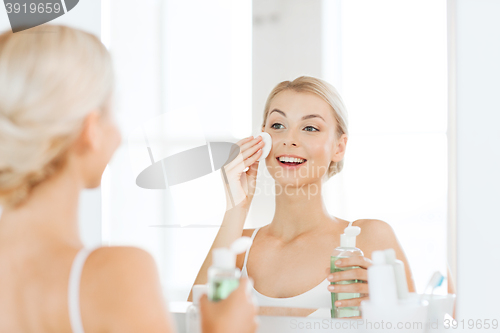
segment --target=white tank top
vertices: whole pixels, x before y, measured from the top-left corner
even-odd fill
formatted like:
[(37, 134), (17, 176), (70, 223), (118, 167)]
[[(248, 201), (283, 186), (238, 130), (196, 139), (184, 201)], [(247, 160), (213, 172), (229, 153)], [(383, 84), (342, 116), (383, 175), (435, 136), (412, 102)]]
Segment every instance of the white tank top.
[(81, 317), (80, 308), (80, 302), (79, 298), (80, 288), (80, 283), (82, 271), (86, 260), (89, 255), (94, 249), (88, 249), (82, 248), (77, 254), (73, 262), (70, 274), (69, 280), (68, 293), (68, 297), (69, 317), (72, 330), (73, 333), (84, 333)]
[[(326, 287), (331, 283), (325, 278), (322, 282), (313, 288), (301, 294), (292, 297), (276, 298), (265, 296), (253, 288), (253, 293), (257, 300), (259, 306), (287, 307), (318, 308), (318, 310), (308, 316), (315, 317), (330, 318), (331, 316), (330, 310), (332, 306), (331, 301), (331, 294)], [(248, 256), (251, 248), (246, 252), (242, 269), (242, 276), (248, 276), (247, 265)], [(260, 228), (256, 228), (251, 236), (252, 242)]]

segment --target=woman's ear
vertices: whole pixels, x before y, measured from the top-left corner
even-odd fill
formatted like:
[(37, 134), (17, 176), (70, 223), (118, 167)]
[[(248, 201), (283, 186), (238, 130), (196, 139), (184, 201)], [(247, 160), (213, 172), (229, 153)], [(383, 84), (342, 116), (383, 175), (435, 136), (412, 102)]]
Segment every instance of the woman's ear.
[(342, 134), (342, 135), (334, 144), (333, 150), (334, 149), (332, 157), (332, 162), (340, 162), (344, 157), (348, 138), (346, 134)]
[(75, 141), (75, 149), (78, 154), (82, 154), (86, 152), (98, 149), (101, 133), (99, 125), (100, 117), (97, 111), (91, 111), (85, 118), (83, 124), (82, 130), (80, 134)]

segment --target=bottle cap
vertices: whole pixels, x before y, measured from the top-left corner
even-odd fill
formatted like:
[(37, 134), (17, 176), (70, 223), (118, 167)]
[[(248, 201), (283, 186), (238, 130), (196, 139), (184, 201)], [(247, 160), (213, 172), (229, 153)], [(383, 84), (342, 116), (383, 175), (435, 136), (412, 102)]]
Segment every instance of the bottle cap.
[(383, 265), (387, 263), (386, 261), (386, 257), (384, 251), (375, 251), (373, 252), (372, 253), (372, 261), (374, 265)]
[(385, 250), (384, 250), (386, 262), (389, 264), (394, 264), (396, 260), (396, 257), (394, 249), (390, 248)]
[(212, 251), (212, 266), (214, 267), (226, 269), (234, 269), (236, 266), (236, 257), (237, 255), (246, 251), (249, 249), (252, 243), (252, 238), (244, 236), (238, 239), (232, 243), (230, 249), (226, 248), (217, 248)]
[(236, 254), (240, 254), (245, 252), (251, 247), (252, 243), (252, 239), (249, 237), (244, 236), (239, 238), (232, 243), (230, 248), (232, 252)]
[(214, 267), (226, 269), (230, 269), (235, 268), (235, 264), (236, 258), (235, 254), (228, 249), (226, 248), (217, 248), (213, 250), (212, 255), (213, 257), (212, 262), (212, 266)]
[(368, 269), (368, 273), (370, 301), (376, 306), (388, 306), (392, 307), (397, 305), (398, 297), (397, 293), (394, 269), (392, 265), (387, 264), (386, 260), (385, 251), (373, 251), (371, 256), (373, 264)]
[(193, 298), (193, 303), (194, 305), (198, 305), (199, 303), (200, 298), (201, 298), (205, 293), (206, 295), (208, 290), (207, 285), (194, 285), (193, 288), (192, 292)]
[(341, 239), (340, 243), (341, 247), (352, 247), (350, 248), (356, 247), (356, 236), (360, 234), (361, 230), (360, 227), (354, 226), (348, 226), (348, 227), (344, 229), (344, 234), (341, 235)]

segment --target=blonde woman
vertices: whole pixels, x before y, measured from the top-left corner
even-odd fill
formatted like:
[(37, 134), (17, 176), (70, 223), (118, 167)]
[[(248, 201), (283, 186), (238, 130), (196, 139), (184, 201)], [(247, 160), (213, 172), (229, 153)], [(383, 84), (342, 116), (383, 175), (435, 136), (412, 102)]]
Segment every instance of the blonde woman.
[[(343, 101), (333, 86), (320, 79), (304, 76), (291, 81), (280, 82), (271, 92), (266, 103), (263, 116), (262, 131), (269, 133), (273, 140), (271, 152), (264, 161), (275, 182), (275, 197), (276, 209), (272, 221), (264, 227), (256, 229), (243, 229), (255, 190), (255, 182), (263, 144), (261, 137), (249, 137), (239, 141), (240, 151), (239, 157), (225, 167), (229, 192), (239, 203), (233, 207), (228, 198), (225, 216), (211, 249), (226, 246), (242, 235), (253, 237), (253, 245), (248, 252), (238, 257), (237, 266), (254, 280), (254, 293), (261, 304), (271, 304), (273, 308), (261, 307), (261, 314), (311, 315), (316, 309), (285, 309), (286, 305), (309, 303), (314, 300), (327, 305), (331, 298), (329, 292), (346, 292), (361, 293), (362, 297), (337, 302), (338, 307), (358, 306), (362, 300), (369, 299), (368, 286), (367, 269), (371, 264), (370, 258), (373, 251), (391, 248), (395, 250), (397, 258), (404, 262), (409, 290), (414, 292), (414, 285), (408, 261), (391, 227), (383, 221), (370, 219), (353, 221), (353, 225), (361, 227), (361, 233), (357, 238), (357, 245), (366, 255), (342, 260), (337, 266), (360, 266), (361, 268), (329, 274), (330, 256), (335, 248), (340, 245), (340, 236), (350, 222), (330, 215), (325, 208), (322, 192), (323, 185), (328, 179), (341, 171), (348, 140), (347, 114)], [(207, 278), (207, 269), (211, 263), (211, 256), (209, 252), (196, 279), (195, 284), (204, 283)], [(353, 279), (367, 282), (332, 286), (329, 283)], [(292, 164), (282, 161), (284, 157), (295, 157), (299, 163)]]
[[(48, 25), (31, 29), (29, 33), (13, 34), (9, 32), (0, 35), (0, 200), (3, 210), (0, 220), (0, 332), (173, 332), (173, 324), (163, 300), (157, 269), (151, 255), (141, 249), (130, 247), (103, 247), (92, 250), (84, 248), (78, 231), (77, 210), (81, 189), (98, 187), (103, 171), (120, 142), (120, 134), (113, 120), (110, 102), (113, 89), (113, 75), (110, 56), (105, 48), (95, 36), (68, 27)], [(209, 302), (206, 297), (201, 299), (203, 332), (255, 332), (255, 310), (245, 291), (247, 283), (244, 279), (239, 289), (226, 300), (217, 304)]]

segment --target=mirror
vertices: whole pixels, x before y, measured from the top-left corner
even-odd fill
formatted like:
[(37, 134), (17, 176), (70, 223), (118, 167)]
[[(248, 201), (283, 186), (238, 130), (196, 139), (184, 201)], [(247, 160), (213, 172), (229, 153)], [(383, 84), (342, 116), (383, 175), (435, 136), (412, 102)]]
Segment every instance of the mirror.
[[(166, 293), (170, 301), (184, 301), (217, 232), (225, 212), (224, 189), (218, 172), (163, 190), (140, 189), (135, 183), (136, 176), (151, 164), (150, 150), (156, 160), (202, 145), (209, 141), (234, 142), (260, 131), (265, 101), (272, 88), (281, 81), (307, 75), (325, 79), (336, 87), (345, 101), (349, 116), (349, 138), (343, 171), (328, 181), (324, 190), (325, 204), (330, 214), (351, 221), (367, 218), (383, 220), (393, 228), (410, 263), (418, 293), (422, 291), (433, 272), (437, 270), (447, 274), (447, 82), (446, 1), (386, 0), (300, 0), (184, 1), (148, 1), (143, 4), (143, 15), (137, 16), (134, 2), (110, 0), (108, 16), (103, 16), (103, 28), (108, 36), (117, 72), (117, 113), (126, 140), (103, 178), (103, 240), (105, 244), (129, 244), (141, 246), (153, 253), (159, 266)], [(269, 224), (274, 214), (273, 194), (262, 191), (254, 200), (245, 228), (252, 228)], [(128, 17), (136, 17), (132, 26)]]

